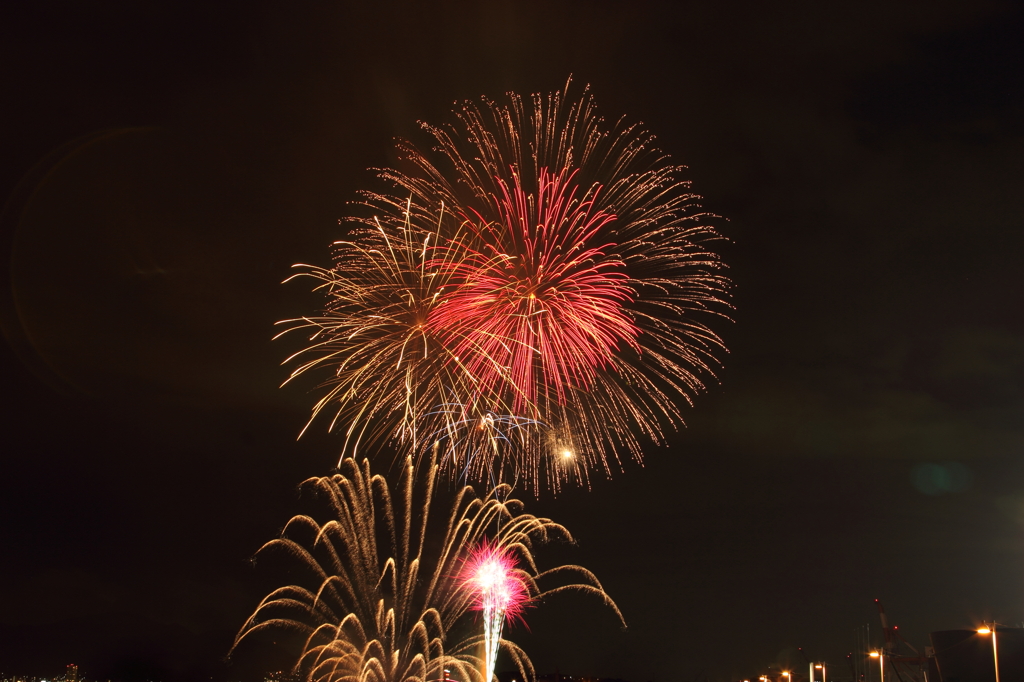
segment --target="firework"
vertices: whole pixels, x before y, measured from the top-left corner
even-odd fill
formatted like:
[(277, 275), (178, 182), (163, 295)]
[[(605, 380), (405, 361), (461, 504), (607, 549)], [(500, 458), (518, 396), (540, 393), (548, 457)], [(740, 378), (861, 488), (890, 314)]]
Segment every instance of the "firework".
[(289, 279), (308, 277), (318, 281), (316, 289), (324, 292), (329, 302), (322, 315), (280, 322), (288, 327), (284, 333), (300, 330), (309, 332), (310, 345), (285, 361), (301, 360), (287, 381), (311, 370), (325, 368), (331, 373), (321, 387), (328, 389), (314, 407), (311, 420), (325, 410), (334, 409), (330, 428), (342, 423), (346, 438), (342, 456), (358, 453), (360, 445), (388, 437), (416, 448), (422, 428), (431, 434), (448, 425), (447, 413), (436, 409), (446, 396), (466, 396), (475, 393), (474, 382), (456, 355), (429, 330), (425, 323), (448, 286), (454, 269), (448, 258), (458, 257), (458, 252), (450, 247), (439, 251), (437, 229), (426, 229), (410, 221), (410, 203), (397, 219), (373, 220), (370, 225), (353, 230), (349, 240), (334, 243), (335, 268), (297, 265), (301, 272)]
[[(653, 137), (636, 125), (604, 126), (588, 93), (573, 101), (565, 91), (528, 100), (510, 94), (509, 103), (464, 103), (453, 126), (423, 126), (433, 138), (435, 153), (426, 154), (407, 142), (399, 146), (413, 171), (382, 171), (401, 195), (414, 195), (421, 204), (450, 206), (450, 228), (462, 231), (462, 256), (450, 259), (456, 270), (444, 300), (431, 312), (428, 323), (442, 341), (465, 359), (485, 400), (546, 425), (517, 456), (528, 485), (557, 487), (566, 478), (587, 478), (592, 470), (610, 471), (621, 450), (640, 460), (639, 434), (663, 443), (664, 429), (682, 425), (681, 403), (689, 404), (713, 373), (724, 344), (707, 323), (726, 312), (728, 280), (720, 273), (722, 263), (705, 245), (718, 237), (678, 167), (653, 146)], [(380, 207), (394, 206), (395, 199), (380, 198)]]
[(454, 467), (458, 478), (462, 480), (479, 479), (487, 482), (493, 487), (504, 481), (514, 487), (517, 481), (520, 468), (516, 454), (530, 448), (538, 432), (548, 430), (545, 424), (533, 419), (479, 410), (478, 405), (469, 406), (458, 403), (444, 404), (434, 413), (443, 426), (428, 437), (427, 441), (432, 443), (443, 452), (442, 463), (447, 467)]
[[(479, 607), (481, 593), (465, 580), (467, 566), (479, 565), (482, 546), (503, 562), (509, 596), (504, 611), (512, 615), (525, 599), (535, 600), (570, 589), (596, 595), (622, 617), (593, 574), (581, 567), (568, 565), (540, 572), (532, 555), (535, 545), (556, 538), (572, 540), (567, 530), (552, 521), (524, 513), (520, 501), (508, 498), (509, 486), (500, 486), (481, 499), (467, 486), (446, 497), (436, 489), (438, 465), (431, 457), (417, 464), (408, 459), (397, 487), (392, 491), (383, 477), (371, 474), (369, 462), (345, 458), (337, 475), (307, 480), (301, 487), (324, 503), (330, 519), (318, 521), (311, 516), (295, 516), (286, 526), (281, 537), (266, 544), (257, 555), (258, 559), (284, 558), (292, 573), (306, 580), (273, 591), (262, 601), (236, 638), (235, 647), (261, 633), (296, 633), (302, 645), (295, 665), (305, 679), (328, 682), (437, 682), (447, 667), (462, 682), (490, 682), (496, 644), (508, 653), (526, 679), (534, 677), (529, 658), (510, 641), (493, 638), (481, 657), (483, 638), (473, 626), (473, 610)], [(566, 573), (576, 578), (547, 591), (540, 589), (547, 576)]]
[(566, 402), (571, 388), (588, 389), (593, 383), (598, 370), (609, 367), (620, 344), (635, 347), (638, 331), (622, 305), (634, 298), (621, 260), (604, 256), (614, 245), (596, 243), (596, 236), (615, 216), (593, 209), (593, 199), (581, 205), (575, 201), (574, 175), (566, 169), (555, 177), (542, 167), (536, 195), (527, 194), (517, 173), (513, 173), (513, 187), (501, 185), (495, 208), (495, 221), (486, 221), (476, 213), (464, 222), (474, 227), (474, 241), (487, 248), (483, 253), (472, 252), (453, 262), (457, 286), (432, 313), (429, 325), (466, 359), (468, 368), (481, 379), (481, 390), (487, 394), (502, 393), (505, 386), (514, 389), (509, 396), (512, 412), (528, 411), (539, 405)]
[(464, 580), (466, 588), (476, 596), (475, 607), (483, 613), (485, 680), (490, 680), (493, 675), (501, 633), (506, 617), (514, 617), (520, 614), (529, 598), (529, 589), (516, 574), (516, 562), (511, 554), (491, 546), (485, 541), (472, 555), (468, 563)]
[[(444, 436), (447, 444), (468, 438), (471, 442), (449, 449), (445, 463), (468, 480), (520, 480), (532, 489), (557, 488), (572, 478), (585, 483), (594, 470), (610, 475), (622, 452), (641, 460), (641, 437), (663, 444), (665, 431), (682, 425), (682, 404), (689, 404), (713, 374), (724, 345), (707, 323), (728, 311), (726, 279), (719, 259), (706, 245), (718, 237), (678, 167), (653, 146), (653, 137), (637, 125), (607, 125), (595, 112), (591, 95), (570, 99), (566, 91), (525, 100), (513, 94), (507, 103), (464, 103), (453, 126), (423, 126), (433, 139), (433, 152), (425, 153), (409, 143), (399, 143), (406, 171), (381, 170), (394, 193), (367, 193), (365, 202), (376, 214), (368, 223), (384, 234), (402, 224), (405, 235), (432, 234), (429, 245), (417, 236), (407, 256), (372, 246), (372, 230), (358, 231), (331, 271), (315, 271), (329, 286), (335, 305), (314, 323), (314, 359), (295, 372), (329, 366), (336, 374), (315, 412), (334, 403), (348, 434), (363, 433), (371, 413), (383, 426), (378, 428), (425, 454)], [(514, 439), (488, 439), (489, 431), (473, 435), (459, 424), (484, 422), (488, 415), (503, 415), (521, 425)], [(356, 321), (398, 307), (392, 328)]]

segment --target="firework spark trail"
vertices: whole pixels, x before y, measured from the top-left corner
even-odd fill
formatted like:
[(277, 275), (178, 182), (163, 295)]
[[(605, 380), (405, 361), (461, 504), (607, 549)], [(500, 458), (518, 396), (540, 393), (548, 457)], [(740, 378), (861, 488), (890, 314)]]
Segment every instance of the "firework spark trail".
[[(460, 257), (459, 251), (450, 246), (439, 250), (437, 229), (422, 228), (410, 221), (410, 203), (400, 216), (375, 220), (371, 226), (355, 230), (348, 241), (335, 242), (335, 268), (298, 265), (303, 271), (289, 279), (308, 276), (320, 282), (315, 289), (325, 291), (329, 302), (323, 315), (282, 321), (288, 327), (282, 334), (297, 331), (309, 332), (310, 345), (284, 361), (302, 360), (285, 383), (311, 370), (326, 369), (333, 375), (321, 385), (328, 389), (314, 407), (310, 423), (323, 411), (334, 406), (331, 428), (340, 423), (346, 431), (342, 456), (358, 453), (360, 446), (389, 438), (417, 449), (421, 431), (433, 432), (445, 426), (445, 417), (424, 420), (424, 416), (439, 417), (435, 408), (446, 395), (470, 396), (478, 393), (475, 379), (462, 362), (425, 324), (450, 282), (454, 267), (448, 259)], [(486, 352), (463, 344), (467, 352), (473, 352), (477, 362)]]
[(547, 428), (543, 423), (529, 418), (498, 414), (488, 411), (481, 412), (462, 403), (454, 402), (441, 405), (433, 412), (427, 415), (428, 421), (435, 417), (443, 423), (442, 428), (428, 435), (424, 442), (434, 443), (442, 452), (442, 463), (449, 467), (456, 467), (457, 479), (466, 480), (478, 478), (479, 469), (486, 468), (489, 473), (492, 487), (503, 481), (514, 487), (519, 468), (515, 456), (532, 442), (536, 431)]
[[(323, 503), (329, 517), (326, 521), (302, 514), (291, 519), (279, 538), (268, 543), (257, 553), (258, 560), (283, 559), (293, 575), (305, 576), (305, 580), (275, 590), (265, 597), (237, 635), (234, 652), (245, 642), (259, 643), (261, 633), (279, 635), (290, 631), (302, 641), (296, 666), (306, 679), (321, 682), (437, 682), (447, 666), (461, 682), (492, 682), (484, 673), (486, 660), (477, 653), (484, 639), (472, 625), (472, 613), (480, 594), (467, 586), (463, 577), (478, 548), (485, 546), (507, 560), (509, 580), (520, 590), (519, 597), (535, 601), (569, 590), (598, 596), (621, 620), (622, 616), (591, 571), (568, 564), (540, 572), (534, 559), (534, 547), (553, 539), (573, 540), (565, 528), (549, 520), (524, 513), (522, 503), (509, 497), (509, 486), (500, 486), (482, 499), (466, 486), (447, 497), (437, 490), (438, 466), (434, 457), (415, 463), (409, 458), (394, 490), (383, 477), (371, 473), (369, 462), (345, 458), (336, 476), (308, 479), (301, 487)], [(498, 641), (526, 679), (533, 679), (533, 668), (524, 652), (509, 641)], [(540, 589), (549, 579), (562, 581), (552, 589)]]

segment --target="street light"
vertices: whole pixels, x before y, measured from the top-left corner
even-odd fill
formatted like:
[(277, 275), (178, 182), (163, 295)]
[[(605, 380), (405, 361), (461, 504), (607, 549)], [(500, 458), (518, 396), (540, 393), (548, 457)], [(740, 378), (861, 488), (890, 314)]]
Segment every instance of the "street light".
[(985, 635), (992, 634), (992, 642), (995, 677), (995, 682), (1000, 682), (996, 629), (996, 624), (992, 622), (991, 627), (985, 626), (977, 630), (978, 634)]
[(879, 651), (873, 651), (869, 653), (870, 657), (879, 659), (880, 682), (884, 682), (884, 656), (883, 652)]

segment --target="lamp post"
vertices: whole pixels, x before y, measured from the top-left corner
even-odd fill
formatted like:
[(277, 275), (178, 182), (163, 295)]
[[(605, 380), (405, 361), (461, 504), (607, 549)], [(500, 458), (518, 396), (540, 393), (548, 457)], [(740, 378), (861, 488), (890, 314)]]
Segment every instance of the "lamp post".
[(877, 658), (879, 661), (880, 678), (880, 682), (884, 682), (884, 651), (873, 651), (868, 654), (872, 658)]
[(995, 682), (1000, 682), (996, 629), (996, 625), (993, 621), (991, 627), (985, 626), (977, 630), (978, 634), (987, 635), (991, 634), (992, 640), (993, 655), (995, 675)]

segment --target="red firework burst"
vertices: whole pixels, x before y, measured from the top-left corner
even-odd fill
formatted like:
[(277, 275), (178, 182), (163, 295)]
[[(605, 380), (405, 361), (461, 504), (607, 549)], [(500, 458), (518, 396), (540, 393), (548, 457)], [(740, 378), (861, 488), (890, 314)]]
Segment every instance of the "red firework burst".
[(480, 611), (491, 612), (498, 621), (506, 619), (520, 618), (530, 599), (530, 590), (517, 570), (517, 561), (511, 552), (485, 540), (472, 551), (464, 569), (463, 585), (474, 597), (473, 608)]
[(537, 414), (538, 404), (552, 400), (564, 405), (568, 388), (587, 389), (623, 345), (636, 346), (637, 329), (623, 306), (635, 299), (621, 260), (607, 253), (609, 246), (596, 238), (616, 217), (594, 207), (594, 192), (584, 200), (577, 199), (574, 172), (564, 169), (556, 175), (541, 168), (537, 193), (526, 193), (518, 174), (512, 173), (512, 187), (499, 178), (500, 195), (490, 197), (496, 221), (486, 221), (477, 210), (464, 216), (476, 238), (468, 241), (479, 249), (468, 253), (459, 261), (450, 258), (454, 272), (451, 281), (460, 282), (433, 311), (427, 325), (462, 359), (484, 394), (498, 393), (515, 414)]

